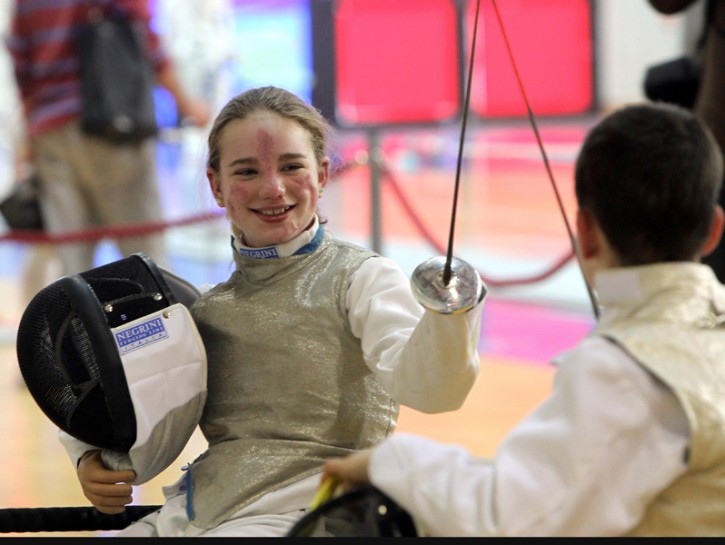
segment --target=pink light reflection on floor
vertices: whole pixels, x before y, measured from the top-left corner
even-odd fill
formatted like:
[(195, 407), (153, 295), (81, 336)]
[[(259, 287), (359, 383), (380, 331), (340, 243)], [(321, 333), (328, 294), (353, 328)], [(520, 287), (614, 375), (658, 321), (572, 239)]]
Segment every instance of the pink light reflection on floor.
[(479, 351), (482, 356), (488, 355), (512, 359), (512, 363), (521, 360), (525, 363), (549, 365), (551, 358), (563, 351), (571, 348), (592, 330), (595, 323), (594, 317), (588, 317), (580, 313), (524, 303), (507, 301), (498, 299), (489, 299), (485, 304), (482, 320), (482, 330), (479, 345)]

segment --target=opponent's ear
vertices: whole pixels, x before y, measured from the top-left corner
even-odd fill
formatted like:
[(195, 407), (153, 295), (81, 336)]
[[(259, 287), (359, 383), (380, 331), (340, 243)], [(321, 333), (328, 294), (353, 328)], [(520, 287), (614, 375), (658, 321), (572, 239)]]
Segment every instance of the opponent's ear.
[(701, 252), (701, 256), (706, 256), (713, 252), (718, 245), (722, 237), (725, 226), (725, 213), (720, 205), (716, 205), (715, 212), (708, 237)]
[(601, 233), (597, 226), (593, 216), (589, 210), (578, 209), (576, 215), (577, 242), (581, 253), (581, 257), (585, 259), (591, 259), (597, 256), (601, 250), (601, 241), (600, 239)]

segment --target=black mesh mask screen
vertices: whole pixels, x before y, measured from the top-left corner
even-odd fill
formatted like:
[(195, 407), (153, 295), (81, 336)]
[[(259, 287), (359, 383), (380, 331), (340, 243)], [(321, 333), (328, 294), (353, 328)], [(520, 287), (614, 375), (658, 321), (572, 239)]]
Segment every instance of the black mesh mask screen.
[[(133, 409), (120, 358), (110, 329), (153, 313), (177, 302), (190, 306), (198, 295), (198, 291), (183, 280), (159, 268), (144, 254), (135, 254), (129, 257), (79, 274), (62, 277), (37, 293), (24, 311), (19, 324), (16, 345), (19, 366), (29, 391), (43, 412), (61, 429), (76, 438), (99, 447), (126, 452), (135, 443), (136, 425)], [(174, 292), (168, 284), (175, 286)]]

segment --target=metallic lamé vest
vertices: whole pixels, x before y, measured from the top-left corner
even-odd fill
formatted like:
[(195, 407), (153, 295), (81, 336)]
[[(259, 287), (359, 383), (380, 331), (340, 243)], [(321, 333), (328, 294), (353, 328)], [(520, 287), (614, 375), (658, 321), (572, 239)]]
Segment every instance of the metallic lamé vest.
[(208, 363), (208, 395), (200, 426), (210, 446), (191, 466), (192, 493), (187, 495), (194, 514), (193, 525), (203, 528), (213, 528), (232, 514), (269, 493), (319, 472), (324, 460), (376, 444), (395, 429), (399, 408), (364, 362), (360, 342), (350, 331), (345, 302), (352, 275), (362, 263), (375, 253), (335, 239), (326, 233), (320, 246), (311, 253), (276, 259), (256, 259), (235, 255), (237, 269), (228, 280), (203, 295), (191, 309), (206, 348)]
[(641, 521), (630, 533), (635, 536), (725, 536), (725, 327), (715, 320), (725, 307), (725, 293), (709, 269), (698, 265), (675, 266), (665, 265), (646, 269), (642, 283), (651, 287), (660, 284), (671, 287), (650, 290), (651, 295), (645, 302), (639, 301), (611, 321), (600, 325), (595, 333), (609, 338), (624, 348), (636, 360), (673, 390), (685, 409), (691, 432), (687, 472), (659, 494), (649, 505)]

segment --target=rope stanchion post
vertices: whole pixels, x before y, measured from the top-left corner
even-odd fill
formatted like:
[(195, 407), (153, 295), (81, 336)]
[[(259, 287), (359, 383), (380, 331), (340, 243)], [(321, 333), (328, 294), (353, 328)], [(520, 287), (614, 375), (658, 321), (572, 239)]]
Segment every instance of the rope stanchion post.
[(375, 252), (383, 254), (382, 241), (382, 214), (381, 181), (383, 169), (382, 164), (382, 145), (380, 131), (378, 128), (372, 128), (368, 130), (369, 163), (370, 177), (370, 204), (371, 248)]

